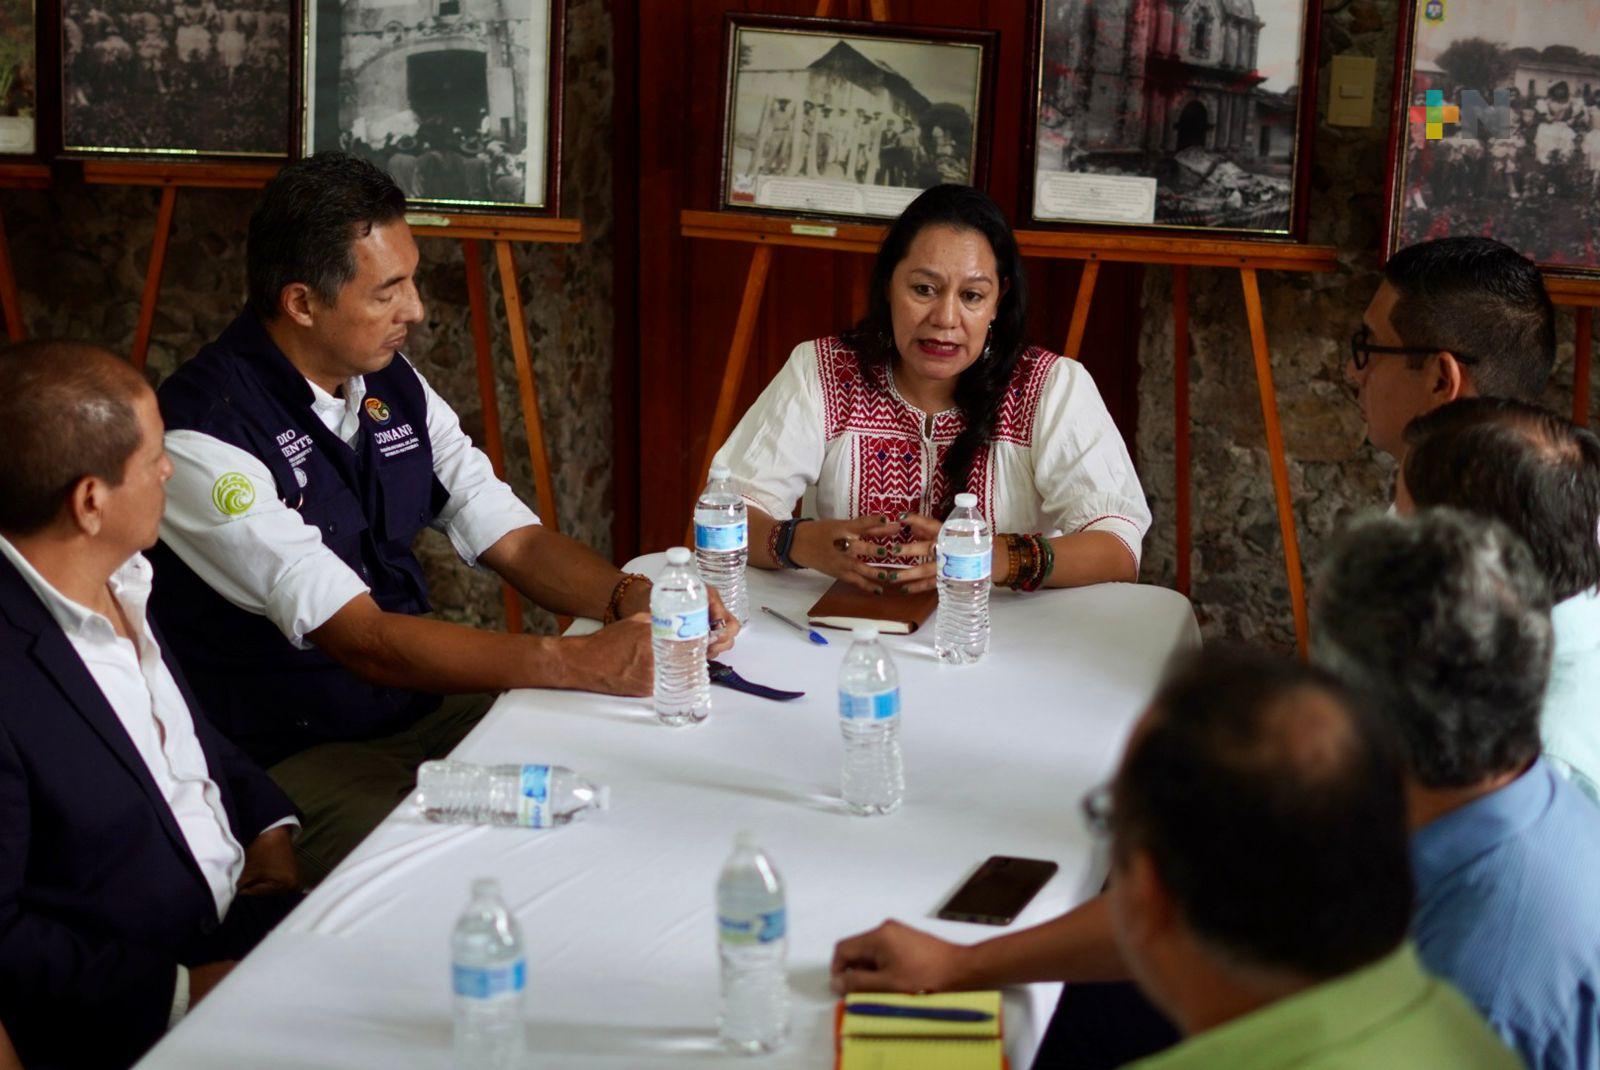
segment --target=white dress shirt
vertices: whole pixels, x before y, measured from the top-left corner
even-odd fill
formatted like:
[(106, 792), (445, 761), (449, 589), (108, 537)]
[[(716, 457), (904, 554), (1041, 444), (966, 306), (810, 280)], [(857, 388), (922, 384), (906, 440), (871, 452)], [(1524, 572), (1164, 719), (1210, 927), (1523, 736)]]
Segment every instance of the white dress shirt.
[[(245, 853), (230, 828), (223, 800), (195, 731), (193, 716), (149, 629), (146, 614), (153, 568), (141, 554), (135, 554), (111, 576), (108, 585), (134, 636), (121, 638), (109, 618), (61, 595), (6, 538), (0, 536), (0, 553), (16, 568), (62, 630), (120, 722), (168, 806), (213, 895), (219, 921), (225, 917), (244, 866)], [(176, 1022), (187, 1009), (189, 998), (188, 971), (179, 965), (170, 1022)], [(286, 818), (269, 827), (299, 824), (295, 818)]]
[[(266, 616), (297, 648), (309, 647), (307, 636), (369, 587), (323, 542), (319, 530), (279, 498), (275, 482), (265, 463), (246, 451), (197, 430), (169, 430), (164, 441), (176, 473), (167, 486), (167, 505), (161, 526), (161, 539), (226, 600), (247, 611)], [(458, 416), (418, 373), (424, 392), (434, 474), (449, 493), (447, 503), (431, 525), (447, 535), (456, 551), (469, 565), (510, 531), (539, 523), (539, 519), (493, 471), (491, 463), (462, 430)], [(362, 376), (345, 381), (342, 398), (331, 395), (312, 382), (312, 413), (347, 445), (356, 444), (366, 387)], [(255, 490), (254, 503), (239, 515), (225, 515), (212, 504), (212, 485), (226, 472), (247, 476)]]

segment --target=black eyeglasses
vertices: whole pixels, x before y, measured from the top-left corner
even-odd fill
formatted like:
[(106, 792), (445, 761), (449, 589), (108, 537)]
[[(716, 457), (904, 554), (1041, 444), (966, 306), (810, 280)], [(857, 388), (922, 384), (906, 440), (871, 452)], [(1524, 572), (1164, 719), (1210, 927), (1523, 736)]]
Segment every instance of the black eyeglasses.
[[(1414, 347), (1377, 345), (1369, 342), (1370, 330), (1364, 325), (1353, 333), (1350, 340), (1351, 360), (1356, 370), (1364, 370), (1372, 354), (1425, 356), (1440, 351), (1437, 347)], [(1461, 354), (1456, 354), (1459, 359)]]
[(1083, 797), (1080, 803), (1080, 807), (1083, 818), (1091, 833), (1098, 838), (1110, 836), (1112, 813), (1112, 791), (1109, 784), (1101, 784), (1089, 790)]

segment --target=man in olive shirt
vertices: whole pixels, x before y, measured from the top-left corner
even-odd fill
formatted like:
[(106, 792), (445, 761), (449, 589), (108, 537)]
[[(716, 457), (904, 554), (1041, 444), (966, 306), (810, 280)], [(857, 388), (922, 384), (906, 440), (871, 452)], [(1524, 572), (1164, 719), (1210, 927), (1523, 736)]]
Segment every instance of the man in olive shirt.
[[(1083, 806), (1093, 828), (1110, 834), (1113, 875), (1104, 901), (1119, 958), (1146, 996), (1177, 1025), (1186, 1040), (1137, 1066), (1149, 1070), (1224, 1067), (1254, 1070), (1395, 1067), (1472, 1070), (1520, 1065), (1450, 984), (1424, 973), (1406, 937), (1413, 895), (1399, 758), (1384, 727), (1325, 674), (1272, 654), (1212, 649), (1176, 669), (1136, 727), (1112, 787), (1091, 792)], [(841, 942), (832, 965), (838, 987), (867, 991), (899, 988), (906, 957), (885, 958), (881, 932)]]
[(1505, 1068), (1520, 1065), (1452, 986), (1424, 972), (1406, 938), (1412, 895), (1400, 764), (1381, 725), (1324, 674), (1266, 654), (1209, 654), (1168, 683), (1135, 733), (1108, 798), (1085, 808), (1112, 833), (1113, 874), (1108, 894), (1116, 942), (1142, 991), (1177, 1024), (1187, 1040), (1136, 1065), (1146, 1070), (1224, 1067), (1367, 1068), (1372, 1067)]

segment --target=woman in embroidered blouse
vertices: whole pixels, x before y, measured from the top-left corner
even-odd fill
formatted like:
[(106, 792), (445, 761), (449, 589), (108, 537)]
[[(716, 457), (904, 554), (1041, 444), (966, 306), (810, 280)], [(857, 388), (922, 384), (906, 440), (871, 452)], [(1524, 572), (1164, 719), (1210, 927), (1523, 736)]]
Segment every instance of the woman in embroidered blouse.
[[(1077, 362), (1024, 343), (1028, 290), (1014, 236), (997, 204), (972, 187), (941, 184), (922, 193), (892, 226), (876, 257), (866, 318), (849, 333), (801, 343), (720, 449), (715, 463), (727, 466), (749, 505), (750, 562), (759, 568), (810, 567), (868, 590), (930, 588), (936, 583), (932, 544), (957, 492), (970, 490), (996, 533), (993, 578), (1026, 588), (1135, 580), (1150, 515), (1129, 455), (1089, 375)], [(815, 488), (816, 520), (788, 520), (807, 488)]]

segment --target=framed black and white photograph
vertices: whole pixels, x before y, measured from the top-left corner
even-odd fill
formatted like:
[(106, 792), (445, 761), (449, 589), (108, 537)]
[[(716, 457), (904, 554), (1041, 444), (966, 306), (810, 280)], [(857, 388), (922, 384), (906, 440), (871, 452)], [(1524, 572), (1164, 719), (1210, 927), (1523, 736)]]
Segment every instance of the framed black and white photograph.
[(1419, 241), (1456, 234), (1489, 235), (1510, 245), (1548, 269), (1576, 275), (1600, 275), (1600, 117), (1600, 0), (1573, 0), (1537, 5), (1479, 5), (1419, 0), (1404, 5), (1395, 79), (1386, 253)]
[(32, 155), (36, 147), (35, 128), (37, 105), (37, 65), (34, 6), (33, 0), (0, 0), (0, 155)]
[(552, 0), (308, 0), (304, 152), (340, 149), (367, 157), (389, 172), (414, 204), (555, 212), (559, 173), (562, 3)]
[(858, 219), (894, 219), (923, 189), (949, 182), (982, 186), (986, 178), (995, 35), (986, 31), (927, 29), (840, 20), (731, 14), (728, 18), (723, 118), (721, 207)]
[(289, 150), (293, 96), (290, 63), (294, 43), (291, 3), (279, 0), (61, 0), (62, 145), (70, 153), (232, 157), (283, 157)]
[(1034, 80), (1029, 203), (1035, 224), (1103, 224), (1150, 228), (1172, 228), (1278, 238), (1303, 236), (1310, 135), (1315, 119), (1317, 0), (1040, 0), (1033, 21)]

